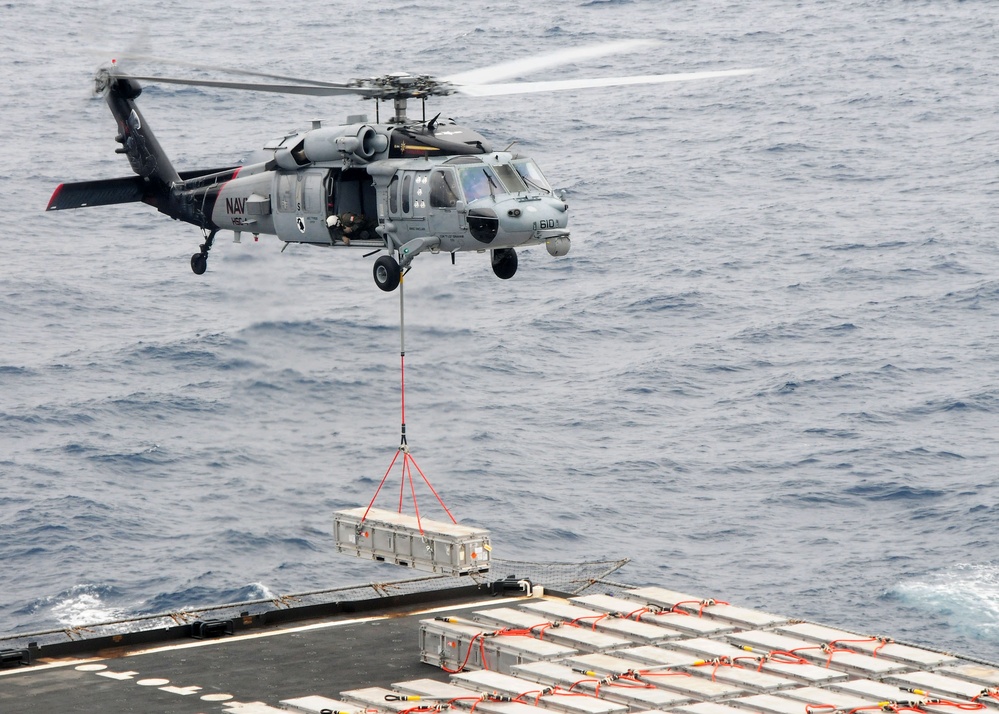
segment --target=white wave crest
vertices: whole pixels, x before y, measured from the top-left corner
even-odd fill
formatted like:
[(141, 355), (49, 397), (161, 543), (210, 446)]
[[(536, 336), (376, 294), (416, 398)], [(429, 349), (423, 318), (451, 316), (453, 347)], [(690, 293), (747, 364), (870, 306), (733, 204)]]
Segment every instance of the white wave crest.
[(260, 599), (272, 599), (278, 597), (278, 594), (274, 593), (268, 586), (260, 582), (250, 583), (249, 587), (259, 591), (260, 595), (259, 596)]
[(990, 638), (999, 637), (999, 564), (989, 563), (958, 563), (923, 580), (898, 584), (893, 590), (903, 601), (917, 607), (934, 610), (958, 627), (971, 632), (976, 636)]
[(53, 603), (51, 610), (52, 616), (62, 625), (69, 627), (79, 627), (121, 619), (126, 616), (125, 610), (109, 605), (102, 601), (99, 589), (89, 585), (79, 585), (64, 593), (60, 596), (52, 599)]

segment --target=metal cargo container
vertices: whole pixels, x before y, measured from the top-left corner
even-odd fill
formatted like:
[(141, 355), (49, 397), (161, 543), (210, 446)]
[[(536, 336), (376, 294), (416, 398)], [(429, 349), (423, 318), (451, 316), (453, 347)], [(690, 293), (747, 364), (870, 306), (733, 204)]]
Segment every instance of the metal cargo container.
[(486, 636), (482, 627), (472, 623), (452, 623), (427, 619), (420, 622), (421, 661), (452, 672), (468, 670), (486, 669), (510, 674), (515, 665), (532, 662), (559, 659), (577, 654), (576, 650), (560, 644), (522, 636)]
[(370, 509), (365, 517), (366, 508), (360, 507), (334, 513), (334, 530), (337, 550), (342, 553), (436, 573), (459, 575), (489, 571), (491, 547), (488, 530), (429, 520), (381, 509)]

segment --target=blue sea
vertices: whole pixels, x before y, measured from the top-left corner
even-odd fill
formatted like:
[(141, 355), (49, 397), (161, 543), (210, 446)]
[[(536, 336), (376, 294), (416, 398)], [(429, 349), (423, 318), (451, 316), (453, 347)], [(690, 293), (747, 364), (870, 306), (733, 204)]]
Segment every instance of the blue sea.
[[(525, 76), (529, 80), (761, 67), (755, 75), (686, 83), (485, 98), (445, 97), (428, 102), (428, 116), (440, 112), (534, 158), (571, 204), (572, 252), (555, 260), (542, 248), (524, 249), (513, 280), (496, 280), (485, 255), (419, 256), (405, 281), (408, 439), (414, 458), (461, 522), (490, 529), (496, 557), (557, 562), (631, 557), (615, 581), (649, 584), (999, 662), (999, 4), (981, 1), (598, 0), (563, 2), (264, 3), (248, 9), (189, 0), (133, 4), (37, 0), (0, 6), (0, 182), (4, 228), (0, 244), (0, 633), (12, 634), (406, 576), (409, 571), (339, 556), (331, 536), (333, 511), (369, 503), (399, 444), (399, 299), (376, 289), (363, 251), (335, 251), (220, 233), (204, 277), (188, 268), (202, 234), (139, 204), (44, 213), (49, 196), (60, 182), (130, 175), (108, 108), (91, 90), (95, 69), (122, 53), (339, 81), (401, 71), (439, 76), (570, 47), (642, 37), (657, 45)], [(371, 103), (147, 84), (138, 104), (179, 170), (232, 165), (288, 130), (373, 110)], [(193, 68), (131, 60), (141, 70), (217, 77)], [(426, 490), (418, 492), (423, 517), (444, 518)], [(392, 509), (400, 481), (393, 475), (378, 505)]]

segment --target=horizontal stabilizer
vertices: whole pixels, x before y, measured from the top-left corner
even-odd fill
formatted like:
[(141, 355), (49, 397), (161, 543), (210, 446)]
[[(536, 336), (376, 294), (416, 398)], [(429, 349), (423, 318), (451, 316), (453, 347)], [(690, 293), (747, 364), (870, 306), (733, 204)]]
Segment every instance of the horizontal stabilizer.
[(46, 210), (57, 210), (134, 202), (142, 201), (143, 196), (143, 180), (137, 176), (130, 177), (59, 184), (53, 193)]

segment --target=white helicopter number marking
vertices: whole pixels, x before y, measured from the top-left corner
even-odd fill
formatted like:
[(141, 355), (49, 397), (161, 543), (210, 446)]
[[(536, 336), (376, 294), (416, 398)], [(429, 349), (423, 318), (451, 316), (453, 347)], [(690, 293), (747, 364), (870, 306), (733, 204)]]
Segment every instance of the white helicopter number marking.
[(538, 222), (534, 222), (534, 230), (545, 229), (560, 228), (558, 219), (544, 219)]

